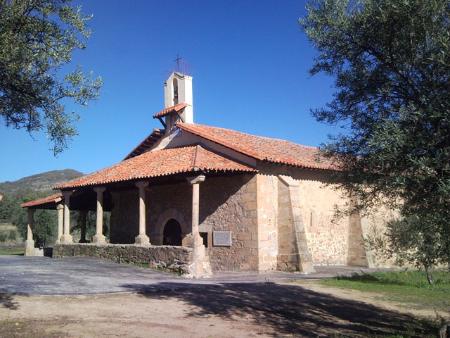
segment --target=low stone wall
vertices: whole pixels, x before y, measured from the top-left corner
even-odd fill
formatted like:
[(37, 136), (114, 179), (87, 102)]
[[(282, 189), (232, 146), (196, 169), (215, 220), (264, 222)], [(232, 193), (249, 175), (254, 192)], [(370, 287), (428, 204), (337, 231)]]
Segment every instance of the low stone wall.
[(192, 263), (192, 248), (173, 246), (141, 246), (130, 244), (115, 244), (97, 245), (89, 243), (78, 244), (56, 244), (53, 249), (53, 258), (58, 258), (72, 256), (83, 256), (96, 257), (120, 263), (129, 263), (139, 265), (144, 265), (153, 268), (183, 274), (189, 274), (189, 267)]

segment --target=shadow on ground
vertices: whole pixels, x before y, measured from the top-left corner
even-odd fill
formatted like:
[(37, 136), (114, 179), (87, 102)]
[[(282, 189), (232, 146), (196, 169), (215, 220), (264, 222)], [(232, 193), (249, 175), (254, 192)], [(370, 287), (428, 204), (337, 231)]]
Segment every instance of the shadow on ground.
[(1, 293), (0, 291), (0, 306), (2, 306), (8, 309), (13, 310), (17, 310), (19, 307), (18, 303), (14, 300), (14, 295), (9, 293)]
[(145, 297), (156, 299), (177, 299), (198, 307), (188, 315), (194, 317), (203, 317), (207, 315), (215, 315), (226, 319), (252, 316), (258, 324), (271, 327), (278, 334), (290, 334), (310, 336), (335, 334), (369, 336), (378, 335), (403, 334), (409, 336), (422, 336), (436, 333), (436, 327), (428, 322), (418, 320), (410, 316), (390, 311), (360, 302), (342, 299), (305, 289), (299, 286), (268, 283), (193, 284), (179, 283), (159, 283), (150, 285), (136, 284), (123, 285), (127, 288)]

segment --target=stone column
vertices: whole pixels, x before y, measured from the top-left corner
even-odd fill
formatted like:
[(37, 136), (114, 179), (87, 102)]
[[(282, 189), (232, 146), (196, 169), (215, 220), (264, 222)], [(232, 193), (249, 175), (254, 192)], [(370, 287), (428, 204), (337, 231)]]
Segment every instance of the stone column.
[(63, 234), (63, 230), (64, 212), (64, 207), (62, 203), (61, 203), (56, 206), (57, 211), (58, 226), (57, 231), (57, 237), (56, 244), (58, 244), (60, 243), (62, 239), (61, 238)]
[(204, 181), (206, 176), (200, 175), (189, 179), (189, 181), (192, 186), (192, 228), (192, 232), (194, 247), (198, 246), (203, 245), (202, 239), (199, 233), (199, 187), (200, 183)]
[(104, 187), (97, 187), (93, 189), (96, 192), (97, 196), (97, 200), (96, 221), (96, 233), (93, 238), (93, 242), (99, 244), (105, 244), (106, 242), (105, 237), (103, 234), (103, 197), (104, 191), (107, 189)]
[(149, 183), (145, 181), (136, 182), (137, 188), (138, 186), (139, 192), (139, 235), (135, 239), (135, 243), (139, 245), (150, 245), (150, 240), (146, 233), (146, 188)]
[(63, 191), (64, 201), (64, 213), (63, 230), (63, 234), (60, 241), (63, 244), (68, 244), (73, 243), (73, 239), (71, 235), (70, 234), (70, 198), (73, 192), (74, 191)]
[(34, 220), (34, 215), (35, 209), (32, 209), (28, 208), (27, 211), (28, 220), (27, 223), (27, 237), (25, 243), (25, 256), (34, 256), (34, 247), (35, 243), (33, 239), (32, 228), (33, 228)]
[(86, 225), (87, 211), (85, 210), (80, 210), (79, 213), (78, 222), (80, 226), (80, 238), (79, 243), (87, 243), (86, 236)]
[(204, 174), (198, 176), (187, 179), (192, 186), (192, 226), (191, 231), (193, 246), (193, 261), (190, 268), (192, 277), (196, 278), (211, 275), (211, 269), (208, 257), (207, 258), (205, 247), (203, 244), (203, 241), (199, 233), (199, 187), (201, 182), (204, 182), (205, 178)]

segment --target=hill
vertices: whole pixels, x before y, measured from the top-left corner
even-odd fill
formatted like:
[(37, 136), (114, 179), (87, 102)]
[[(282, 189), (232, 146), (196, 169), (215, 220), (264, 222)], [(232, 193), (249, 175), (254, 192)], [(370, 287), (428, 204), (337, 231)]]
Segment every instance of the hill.
[(7, 196), (10, 195), (15, 195), (21, 192), (26, 191), (33, 191), (38, 192), (51, 191), (52, 187), (58, 183), (70, 180), (79, 177), (84, 174), (80, 172), (72, 169), (65, 169), (63, 170), (58, 170), (50, 171), (22, 178), (16, 181), (8, 181), (0, 183), (0, 193)]

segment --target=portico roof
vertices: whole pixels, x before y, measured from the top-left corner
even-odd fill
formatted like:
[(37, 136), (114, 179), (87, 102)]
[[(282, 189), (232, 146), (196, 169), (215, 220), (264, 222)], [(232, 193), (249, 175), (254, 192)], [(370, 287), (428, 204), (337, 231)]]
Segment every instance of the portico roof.
[(26, 202), (21, 204), (22, 209), (23, 208), (34, 208), (38, 207), (42, 209), (47, 209), (45, 208), (54, 209), (56, 205), (56, 204), (62, 201), (63, 197), (61, 193), (57, 193), (49, 196)]
[(61, 184), (55, 187), (55, 189), (67, 189), (80, 187), (101, 185), (109, 183), (119, 182), (173, 175), (182, 173), (209, 172), (257, 172), (254, 168), (237, 162), (206, 149), (199, 145), (150, 151), (123, 161), (117, 164), (93, 173)]

